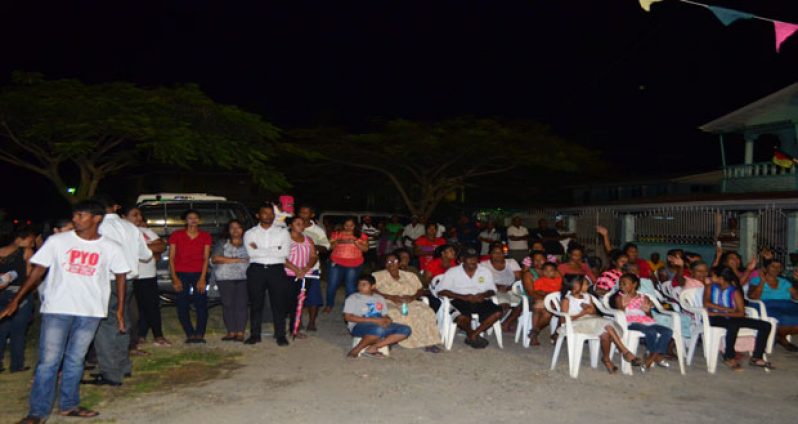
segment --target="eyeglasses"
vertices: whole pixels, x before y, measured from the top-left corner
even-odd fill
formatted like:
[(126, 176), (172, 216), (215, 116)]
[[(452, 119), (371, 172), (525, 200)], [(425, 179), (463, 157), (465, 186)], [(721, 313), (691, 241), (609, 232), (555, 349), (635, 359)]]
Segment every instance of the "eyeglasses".
[(399, 260), (397, 259), (393, 259), (395, 260), (388, 260), (387, 259), (386, 264), (392, 264), (399, 263)]

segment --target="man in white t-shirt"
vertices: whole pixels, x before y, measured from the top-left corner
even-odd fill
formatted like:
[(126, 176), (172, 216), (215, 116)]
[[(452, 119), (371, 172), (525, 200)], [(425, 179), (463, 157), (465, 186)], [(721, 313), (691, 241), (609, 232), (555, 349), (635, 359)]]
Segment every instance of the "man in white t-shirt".
[(512, 218), (512, 225), (507, 228), (507, 236), (508, 240), (509, 256), (514, 259), (520, 264), (529, 253), (528, 241), (529, 239), (529, 230), (524, 226), (521, 218), (517, 216)]
[(56, 394), (59, 368), (61, 368), (60, 402), (59, 415), (91, 417), (99, 414), (79, 406), (79, 385), (83, 372), (84, 359), (101, 319), (106, 318), (111, 288), (108, 283), (108, 276), (111, 272), (115, 277), (115, 286), (120, 294), (120, 301), (114, 313), (118, 323), (117, 332), (125, 332), (123, 303), (127, 273), (131, 270), (126, 261), (121, 246), (98, 233), (98, 227), (103, 218), (104, 208), (96, 202), (80, 202), (74, 206), (72, 221), (76, 230), (52, 235), (31, 259), (32, 271), (17, 294), (0, 314), (0, 320), (13, 314), (21, 301), (38, 286), (45, 273), (49, 270), (46, 283), (43, 287), (41, 311), (42, 317), (39, 347), (39, 357), (30, 396), (30, 409), (25, 422), (44, 422), (50, 414)]
[[(130, 334), (116, 331), (118, 324), (112, 311), (116, 309), (121, 297), (117, 292), (113, 284), (108, 284), (111, 288), (108, 317), (101, 321), (95, 339), (94, 344), (97, 355), (99, 374), (92, 380), (83, 381), (85, 384), (106, 385), (116, 386), (121, 385), (123, 377), (132, 375), (132, 365), (129, 354)], [(101, 235), (119, 244), (122, 248), (128, 266), (131, 271), (127, 274), (123, 307), (124, 311), (125, 327), (129, 328), (133, 327), (130, 321), (130, 301), (133, 297), (133, 280), (138, 277), (138, 266), (141, 261), (151, 261), (153, 256), (147, 245), (143, 235), (135, 225), (119, 216), (116, 212), (122, 207), (107, 197), (99, 197), (95, 199), (105, 207), (105, 215), (98, 229)]]
[(136, 327), (137, 333), (130, 329), (130, 337), (136, 339), (131, 344), (135, 346), (146, 339), (147, 334), (151, 329), (153, 337), (153, 345), (160, 347), (171, 346), (170, 342), (163, 336), (162, 321), (160, 306), (160, 296), (157, 279), (157, 260), (166, 249), (166, 244), (152, 229), (148, 228), (140, 209), (132, 208), (124, 215), (127, 220), (137, 227), (153, 255), (152, 260), (140, 261), (138, 269), (139, 275), (133, 284), (134, 290), (134, 297), (137, 304), (139, 316), (138, 323), (134, 321), (130, 327)]
[[(479, 256), (475, 249), (467, 249), (463, 255), (463, 264), (448, 269), (436, 289), (437, 296), (450, 298), (452, 306), (461, 314), (456, 318), (456, 322), (460, 329), (466, 332), (466, 344), (476, 349), (484, 348), (490, 343), (479, 335), (490, 328), (501, 316), (501, 308), (490, 300), (497, 292), (491, 272), (483, 266), (479, 265)], [(480, 323), (476, 329), (471, 328), (471, 314), (478, 314)]]
[(424, 224), (420, 223), (418, 217), (414, 215), (411, 218), (411, 222), (404, 227), (402, 237), (405, 247), (409, 249), (409, 251), (413, 252), (414, 243), (417, 238), (425, 234), (425, 228)]

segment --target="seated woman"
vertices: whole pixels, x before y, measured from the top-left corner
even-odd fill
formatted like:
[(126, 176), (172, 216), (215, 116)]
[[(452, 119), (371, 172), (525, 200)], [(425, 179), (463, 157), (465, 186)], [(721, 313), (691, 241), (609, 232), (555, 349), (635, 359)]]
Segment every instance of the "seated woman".
[(648, 297), (637, 292), (640, 286), (640, 279), (634, 274), (629, 273), (621, 275), (620, 283), (623, 294), (616, 299), (616, 307), (625, 312), (629, 330), (642, 332), (645, 336), (645, 342), (649, 354), (642, 369), (652, 368), (655, 364), (666, 368), (670, 366), (664, 357), (668, 352), (668, 348), (672, 339), (672, 330), (665, 326), (658, 324), (651, 314), (653, 304)]
[[(437, 312), (442, 302), (436, 297), (432, 295), (429, 288), (430, 284), (434, 278), (445, 273), (449, 269), (456, 265), (456, 248), (452, 245), (446, 244), (436, 248), (434, 254), (434, 258), (428, 262), (421, 272), (421, 281), (425, 288), (424, 293), (428, 298), (432, 309)], [(401, 255), (400, 257), (400, 270), (401, 268)]]
[[(562, 291), (562, 278), (557, 271), (557, 267), (555, 263), (551, 262), (547, 262), (542, 265), (541, 276), (533, 281), (529, 278), (523, 280), (525, 294), (533, 299), (532, 329), (530, 331), (530, 341), (532, 346), (540, 346), (538, 335), (542, 329), (549, 325), (552, 315), (545, 309), (544, 300), (547, 295), (553, 292), (558, 292)], [(556, 333), (551, 336), (552, 343), (556, 342)]]
[(395, 323), (409, 326), (412, 330), (412, 335), (399, 344), (405, 348), (413, 348), (424, 347), (426, 351), (436, 353), (441, 352), (437, 345), (441, 340), (435, 315), (431, 307), (418, 299), (422, 296), (423, 289), (422, 284), (414, 274), (399, 270), (399, 257), (392, 253), (385, 256), (385, 270), (372, 273), (376, 281), (375, 293), (384, 297), (387, 301), (388, 309), (387, 314)]
[(771, 329), (771, 323), (764, 321), (745, 317), (745, 308), (741, 285), (735, 271), (727, 267), (713, 269), (713, 274), (709, 283), (705, 285), (703, 304), (708, 311), (711, 326), (726, 328), (724, 359), (723, 363), (734, 370), (740, 370), (741, 367), (736, 358), (735, 346), (738, 332), (740, 328), (750, 328), (757, 331), (753, 354), (750, 360), (750, 365), (759, 367), (772, 368), (771, 364), (763, 359), (764, 352)]
[(576, 333), (594, 335), (600, 338), (603, 357), (602, 361), (610, 374), (615, 374), (618, 369), (609, 357), (611, 344), (614, 343), (625, 359), (635, 366), (640, 366), (642, 362), (633, 353), (629, 351), (623, 343), (620, 336), (622, 329), (613, 321), (609, 321), (598, 316), (596, 308), (592, 303), (592, 298), (587, 292), (590, 285), (584, 276), (571, 274), (564, 277), (565, 281), (564, 288), (571, 290), (564, 297), (561, 303), (561, 310), (571, 316), (573, 329)]
[(748, 298), (755, 300), (762, 300), (765, 304), (768, 316), (778, 319), (777, 342), (791, 352), (798, 351), (798, 347), (787, 341), (787, 335), (798, 334), (798, 303), (794, 302), (798, 299), (798, 290), (787, 280), (780, 276), (783, 269), (782, 263), (777, 259), (770, 259), (763, 262), (763, 269), (758, 277), (753, 278), (749, 281)]
[(592, 285), (596, 280), (595, 275), (586, 261), (583, 248), (580, 246), (572, 244), (568, 251), (568, 261), (561, 263), (558, 267), (558, 272), (564, 276), (570, 274), (581, 275), (587, 277)]

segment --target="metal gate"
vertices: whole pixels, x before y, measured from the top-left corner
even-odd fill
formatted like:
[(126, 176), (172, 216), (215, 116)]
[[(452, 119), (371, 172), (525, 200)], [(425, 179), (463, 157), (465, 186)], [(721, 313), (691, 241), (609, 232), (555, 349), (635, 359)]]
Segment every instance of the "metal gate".
[(787, 264), (786, 260), (789, 252), (787, 252), (787, 233), (788, 229), (787, 216), (782, 209), (773, 206), (769, 206), (758, 211), (759, 219), (757, 242), (757, 251), (761, 251), (764, 248), (770, 248), (774, 254), (783, 264)]

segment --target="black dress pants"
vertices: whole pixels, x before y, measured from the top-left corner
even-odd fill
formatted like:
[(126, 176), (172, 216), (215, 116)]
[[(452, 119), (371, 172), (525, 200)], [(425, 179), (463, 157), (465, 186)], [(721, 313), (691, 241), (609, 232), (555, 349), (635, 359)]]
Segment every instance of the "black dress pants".
[(250, 304), (250, 337), (260, 338), (262, 328), (263, 311), (265, 303), (265, 294), (268, 290), (274, 325), (274, 336), (277, 338), (286, 336), (286, 316), (292, 303), (291, 296), (294, 292), (291, 287), (291, 283), (285, 272), (283, 264), (267, 265), (252, 263), (247, 269), (247, 286)]

